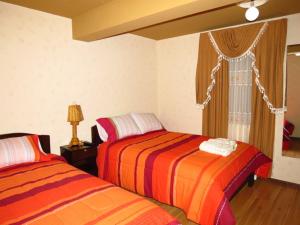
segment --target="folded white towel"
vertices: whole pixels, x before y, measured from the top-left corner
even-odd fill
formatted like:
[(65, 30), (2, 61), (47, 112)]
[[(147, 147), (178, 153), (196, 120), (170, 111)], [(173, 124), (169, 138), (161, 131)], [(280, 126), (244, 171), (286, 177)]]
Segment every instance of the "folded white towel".
[(235, 150), (237, 146), (237, 145), (236, 141), (228, 139), (222, 138), (216, 138), (214, 139), (209, 139), (208, 142), (215, 145), (216, 146), (222, 147), (224, 146), (225, 148), (229, 148), (230, 145), (234, 151)]
[(236, 148), (237, 146), (236, 142), (228, 139), (220, 138), (216, 138), (218, 139), (210, 139), (207, 141), (202, 142), (199, 147), (200, 150), (210, 153), (215, 154), (221, 155), (225, 157), (232, 153)]

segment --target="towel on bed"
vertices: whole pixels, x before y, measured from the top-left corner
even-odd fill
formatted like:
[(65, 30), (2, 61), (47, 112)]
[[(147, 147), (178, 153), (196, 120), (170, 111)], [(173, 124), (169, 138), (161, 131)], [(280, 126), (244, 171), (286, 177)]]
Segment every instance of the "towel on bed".
[(202, 142), (199, 147), (200, 150), (206, 152), (214, 154), (221, 155), (224, 157), (228, 156), (229, 155), (236, 149), (237, 145), (237, 144), (235, 141), (227, 139), (221, 138), (218, 138), (214, 139), (210, 139), (207, 141)]

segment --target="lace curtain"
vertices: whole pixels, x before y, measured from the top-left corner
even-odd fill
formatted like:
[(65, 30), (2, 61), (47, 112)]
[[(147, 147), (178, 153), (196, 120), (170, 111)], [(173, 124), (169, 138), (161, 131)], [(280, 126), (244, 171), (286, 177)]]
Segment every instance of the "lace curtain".
[(228, 138), (245, 142), (249, 142), (249, 136), (251, 120), (251, 107), (252, 85), (252, 69), (251, 65), (252, 61), (251, 57), (248, 56), (241, 59), (231, 60), (229, 63), (229, 105), (228, 128)]

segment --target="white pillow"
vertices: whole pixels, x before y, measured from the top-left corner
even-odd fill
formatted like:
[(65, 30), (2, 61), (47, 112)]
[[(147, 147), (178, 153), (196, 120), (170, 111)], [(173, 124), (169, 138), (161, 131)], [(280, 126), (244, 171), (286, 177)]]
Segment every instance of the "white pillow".
[(100, 139), (104, 142), (106, 142), (108, 138), (108, 135), (104, 128), (97, 122), (96, 124), (98, 132)]
[(160, 130), (163, 129), (163, 128), (160, 122), (156, 116), (152, 113), (131, 113), (131, 115), (141, 132), (143, 134), (152, 131)]
[(41, 150), (39, 139), (37, 135), (28, 135), (26, 136), (17, 137), (2, 139), (0, 141), (0, 168), (4, 167), (21, 163), (29, 162), (33, 162), (40, 161), (42, 157), (45, 153), (43, 153), (42, 148)]
[(96, 120), (99, 125), (105, 130), (105, 134), (101, 128), (99, 130), (104, 140), (111, 142), (131, 136), (141, 134), (141, 132), (137, 125), (131, 116), (131, 115), (127, 114), (126, 115), (116, 116), (117, 117), (104, 118), (100, 118)]

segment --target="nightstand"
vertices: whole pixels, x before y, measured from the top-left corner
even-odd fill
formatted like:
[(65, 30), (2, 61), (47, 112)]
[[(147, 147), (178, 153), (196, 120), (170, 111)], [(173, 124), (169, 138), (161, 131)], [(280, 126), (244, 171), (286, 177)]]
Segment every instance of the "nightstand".
[(67, 162), (75, 167), (84, 171), (91, 174), (92, 175), (97, 176), (98, 171), (97, 168), (96, 160), (97, 152), (97, 146), (92, 144), (93, 143), (86, 142), (85, 141), (83, 146), (75, 146), (71, 147), (67, 145), (63, 146), (60, 147), (61, 156), (63, 156), (67, 161)]

